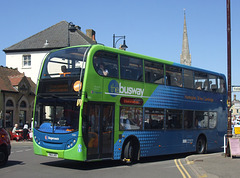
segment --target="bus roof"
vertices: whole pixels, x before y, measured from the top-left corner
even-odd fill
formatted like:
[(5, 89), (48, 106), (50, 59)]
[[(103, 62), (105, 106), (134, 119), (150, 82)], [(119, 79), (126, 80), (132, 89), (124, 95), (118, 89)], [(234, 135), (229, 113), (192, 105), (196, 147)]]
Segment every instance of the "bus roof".
[(216, 72), (205, 69), (195, 67), (191, 66), (184, 65), (179, 63), (177, 63), (162, 59), (148, 56), (123, 50), (115, 48), (105, 46), (102, 44), (94, 44), (92, 45), (84, 45), (72, 46), (64, 48), (51, 51), (50, 53), (53, 52), (60, 50), (69, 48), (82, 47), (90, 47), (90, 53), (94, 54), (96, 51), (103, 50), (110, 52), (116, 53), (124, 55), (127, 55), (133, 57), (149, 60), (156, 62), (160, 62), (161, 63), (175, 66), (180, 67), (184, 69), (192, 70), (196, 71), (203, 72), (210, 74), (217, 75), (223, 77), (225, 80), (225, 75), (221, 73)]

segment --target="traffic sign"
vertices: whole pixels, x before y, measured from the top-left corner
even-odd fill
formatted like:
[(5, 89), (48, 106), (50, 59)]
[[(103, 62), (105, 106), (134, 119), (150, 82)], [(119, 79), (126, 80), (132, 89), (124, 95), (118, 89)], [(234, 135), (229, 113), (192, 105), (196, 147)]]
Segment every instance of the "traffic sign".
[(240, 86), (236, 87), (232, 87), (234, 93), (235, 92), (240, 92)]

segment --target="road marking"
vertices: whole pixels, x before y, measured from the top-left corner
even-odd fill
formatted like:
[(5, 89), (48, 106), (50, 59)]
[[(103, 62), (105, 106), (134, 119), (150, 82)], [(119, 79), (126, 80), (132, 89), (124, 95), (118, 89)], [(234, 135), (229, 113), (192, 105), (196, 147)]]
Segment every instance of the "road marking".
[(174, 161), (176, 166), (177, 166), (178, 169), (181, 174), (182, 174), (183, 178), (188, 178), (186, 177), (190, 178), (191, 178), (191, 177), (187, 171), (182, 164), (180, 159), (177, 160), (176, 158)]
[(33, 149), (26, 149), (24, 150), (18, 150), (14, 152), (15, 151), (11, 151), (11, 154), (16, 153), (20, 153), (26, 151), (31, 151)]
[(194, 165), (195, 161), (193, 160), (194, 161), (189, 161), (189, 157), (186, 157), (185, 159), (188, 165), (194, 173), (199, 178), (204, 178), (208, 177), (206, 172), (200, 167), (196, 167), (195, 163)]
[(33, 149), (27, 149), (24, 151), (31, 151)]
[(18, 152), (23, 152), (23, 150), (17, 150), (19, 151), (15, 151)]

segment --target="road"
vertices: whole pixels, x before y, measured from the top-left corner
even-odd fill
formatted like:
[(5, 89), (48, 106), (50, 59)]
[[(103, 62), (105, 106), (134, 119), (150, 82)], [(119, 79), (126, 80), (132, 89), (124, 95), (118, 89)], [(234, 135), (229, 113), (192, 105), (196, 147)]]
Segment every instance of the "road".
[(12, 142), (12, 152), (9, 158), (9, 161), (6, 166), (0, 169), (0, 178), (27, 177), (49, 177), (53, 178), (68, 177), (94, 178), (98, 177), (111, 178), (114, 176), (116, 178), (132, 177), (143, 178), (152, 177), (150, 178), (173, 177), (183, 177), (182, 173), (188, 177), (197, 177), (194, 173), (186, 163), (185, 157), (188, 156), (184, 154), (167, 156), (162, 156), (150, 158), (145, 158), (141, 159), (139, 163), (131, 165), (124, 164), (120, 161), (112, 161), (90, 162), (89, 163), (58, 159), (34, 155), (33, 151), (33, 147), (31, 142), (22, 142), (16, 143)]

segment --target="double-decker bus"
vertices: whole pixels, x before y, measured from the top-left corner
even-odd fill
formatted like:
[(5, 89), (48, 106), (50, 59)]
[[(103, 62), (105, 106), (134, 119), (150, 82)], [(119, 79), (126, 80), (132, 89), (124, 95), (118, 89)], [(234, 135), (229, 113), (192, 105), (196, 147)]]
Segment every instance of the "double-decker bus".
[(89, 46), (77, 46), (51, 51), (43, 61), (38, 80), (34, 111), (34, 133), (33, 142), (35, 154), (66, 159), (84, 161), (90, 161), (108, 159), (116, 160), (137, 161), (141, 157), (189, 152), (205, 153), (206, 151), (221, 148), (227, 128), (227, 103), (226, 80), (223, 74), (171, 62), (100, 45), (93, 45)]

